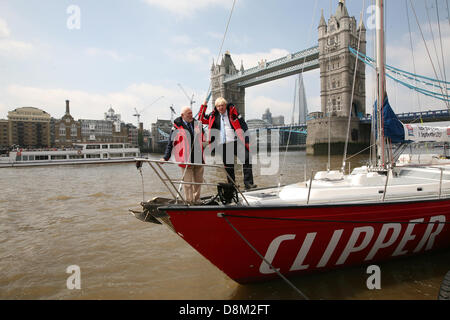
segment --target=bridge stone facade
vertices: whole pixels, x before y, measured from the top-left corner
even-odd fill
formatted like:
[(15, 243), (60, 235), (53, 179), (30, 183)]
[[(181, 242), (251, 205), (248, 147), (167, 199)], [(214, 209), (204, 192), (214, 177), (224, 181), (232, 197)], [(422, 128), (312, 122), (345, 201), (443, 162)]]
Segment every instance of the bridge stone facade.
[(366, 53), (366, 30), (361, 20), (358, 26), (355, 17), (350, 17), (344, 2), (340, 1), (335, 14), (331, 16), (326, 24), (323, 12), (318, 26), (319, 40), (319, 56), (321, 91), (321, 110), (323, 118), (315, 119), (308, 122), (307, 153), (312, 154), (323, 154), (328, 152), (328, 140), (332, 143), (331, 153), (342, 153), (347, 135), (349, 114), (351, 115), (349, 141), (349, 149), (351, 153), (360, 151), (369, 145), (370, 137), (370, 126), (361, 123), (359, 119), (365, 116), (366, 112), (365, 71), (365, 65), (352, 56), (348, 48), (358, 48), (361, 53)]
[[(369, 144), (370, 138), (370, 130), (366, 124), (362, 124), (359, 119), (366, 114), (365, 97), (365, 64), (357, 62), (350, 52), (348, 47), (358, 48), (358, 39), (360, 52), (366, 54), (366, 30), (361, 20), (358, 26), (355, 17), (350, 17), (344, 1), (340, 0), (335, 14), (330, 17), (327, 24), (322, 13), (318, 28), (319, 45), (270, 62), (262, 61), (257, 67), (246, 70), (241, 66), (239, 70), (235, 67), (229, 52), (225, 53), (220, 64), (213, 64), (211, 68), (212, 102), (220, 96), (231, 102), (235, 103), (240, 113), (245, 117), (245, 88), (262, 83), (315, 69), (320, 68), (321, 100), (321, 111), (322, 117), (308, 121), (307, 152), (311, 154), (320, 154), (328, 151), (328, 141), (331, 136), (332, 149), (332, 153), (340, 153), (345, 142), (347, 134), (347, 125), (349, 113), (351, 112), (351, 122), (349, 148), (349, 152), (358, 151)], [(353, 82), (355, 65), (357, 70), (352, 102)], [(331, 129), (330, 136), (328, 130), (329, 125)], [(349, 106), (352, 101), (351, 111)]]
[(235, 75), (244, 71), (242, 64), (241, 65), (240, 71), (237, 70), (232, 60), (229, 52), (226, 52), (224, 55), (220, 64), (215, 65), (214, 62), (211, 68), (211, 80), (212, 104), (214, 105), (215, 100), (220, 97), (224, 97), (228, 102), (233, 102), (236, 106), (240, 114), (245, 118), (245, 88), (236, 84), (226, 84), (225, 81), (226, 76)]

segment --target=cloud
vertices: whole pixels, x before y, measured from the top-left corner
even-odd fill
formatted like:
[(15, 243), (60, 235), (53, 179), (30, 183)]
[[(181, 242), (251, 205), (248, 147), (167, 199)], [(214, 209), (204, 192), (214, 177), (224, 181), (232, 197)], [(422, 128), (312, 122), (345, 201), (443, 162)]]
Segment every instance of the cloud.
[(178, 35), (171, 38), (171, 42), (178, 45), (188, 45), (192, 43), (192, 41), (190, 37), (186, 35)]
[[(141, 119), (144, 123), (145, 129), (150, 128), (150, 124), (158, 119), (170, 119), (170, 111), (169, 106), (173, 104), (176, 111), (180, 111), (182, 106), (189, 105), (188, 99), (175, 83), (167, 86), (155, 85), (147, 83), (132, 84), (120, 91), (102, 93), (102, 94), (84, 91), (59, 88), (46, 88), (18, 85), (11, 85), (0, 89), (0, 118), (6, 118), (8, 112), (18, 107), (29, 106), (39, 108), (47, 112), (54, 118), (61, 118), (65, 111), (65, 100), (70, 100), (72, 116), (76, 119), (93, 119), (100, 120), (104, 118), (104, 113), (112, 106), (115, 111), (121, 115), (123, 121), (136, 124), (136, 119), (133, 115), (136, 108), (141, 115)], [(194, 97), (205, 96), (204, 92), (198, 92), (191, 88), (183, 87), (189, 93), (194, 92)], [(193, 108), (196, 113), (197, 103)], [(165, 97), (160, 99), (161, 95)]]
[(166, 50), (166, 54), (173, 59), (179, 61), (179, 62), (196, 63), (209, 63), (209, 60), (212, 55), (211, 51), (207, 48), (203, 47), (195, 47), (197, 48), (192, 48), (182, 51)]
[(114, 60), (119, 62), (124, 60), (127, 58), (126, 57), (119, 55), (116, 51), (97, 48), (88, 48), (85, 50), (85, 54), (92, 57), (98, 57), (102, 58), (106, 57)]
[(189, 16), (193, 15), (197, 11), (202, 10), (208, 7), (217, 6), (226, 8), (230, 7), (230, 0), (142, 0), (147, 4), (153, 7), (157, 7), (168, 11), (179, 16)]
[(34, 47), (32, 44), (24, 42), (8, 39), (0, 39), (0, 56), (7, 57), (18, 58), (22, 58), (31, 55), (33, 52)]
[(6, 21), (0, 18), (0, 39), (2, 38), (6, 38), (10, 36), (10, 31), (7, 25)]
[(15, 40), (11, 38), (11, 33), (7, 25), (6, 21), (0, 18), (0, 57), (21, 58), (29, 56), (33, 51), (34, 48), (32, 44), (20, 41)]

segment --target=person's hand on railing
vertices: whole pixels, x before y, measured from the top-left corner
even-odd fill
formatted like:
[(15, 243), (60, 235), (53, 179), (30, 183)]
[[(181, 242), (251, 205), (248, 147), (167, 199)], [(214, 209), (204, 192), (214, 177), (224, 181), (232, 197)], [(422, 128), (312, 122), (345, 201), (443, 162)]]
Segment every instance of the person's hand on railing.
[[(162, 158), (158, 161), (168, 161), (166, 160), (163, 158)], [(162, 162), (162, 164), (163, 164), (163, 163)]]

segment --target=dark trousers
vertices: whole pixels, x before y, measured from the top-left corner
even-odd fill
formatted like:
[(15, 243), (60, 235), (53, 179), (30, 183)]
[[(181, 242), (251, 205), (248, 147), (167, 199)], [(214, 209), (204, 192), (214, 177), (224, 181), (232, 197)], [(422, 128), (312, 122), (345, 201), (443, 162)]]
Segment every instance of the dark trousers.
[[(234, 156), (238, 157), (241, 163), (243, 163), (243, 167), (244, 185), (253, 185), (254, 183), (253, 179), (252, 166), (250, 162), (250, 152), (241, 144), (238, 151), (238, 141), (229, 143), (223, 144), (218, 146), (217, 150), (222, 156), (223, 161), (226, 171), (233, 181), (235, 181)], [(227, 179), (230, 184), (232, 182), (228, 176)], [(233, 152), (233, 156), (230, 156), (229, 152)]]

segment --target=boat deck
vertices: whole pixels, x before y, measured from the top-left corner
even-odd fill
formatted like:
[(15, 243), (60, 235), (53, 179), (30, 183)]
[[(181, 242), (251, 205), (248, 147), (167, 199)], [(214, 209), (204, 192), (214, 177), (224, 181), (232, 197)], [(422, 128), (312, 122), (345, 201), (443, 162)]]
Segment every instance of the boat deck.
[(300, 205), (338, 203), (352, 203), (390, 201), (405, 201), (413, 199), (433, 199), (437, 197), (445, 198), (450, 196), (450, 171), (446, 172), (443, 166), (436, 168), (396, 168), (389, 176), (372, 172), (355, 172), (340, 179), (331, 180), (322, 174), (321, 179), (314, 179), (281, 187), (276, 187), (246, 192), (242, 193), (249, 204), (262, 206), (267, 205), (290, 204)]

